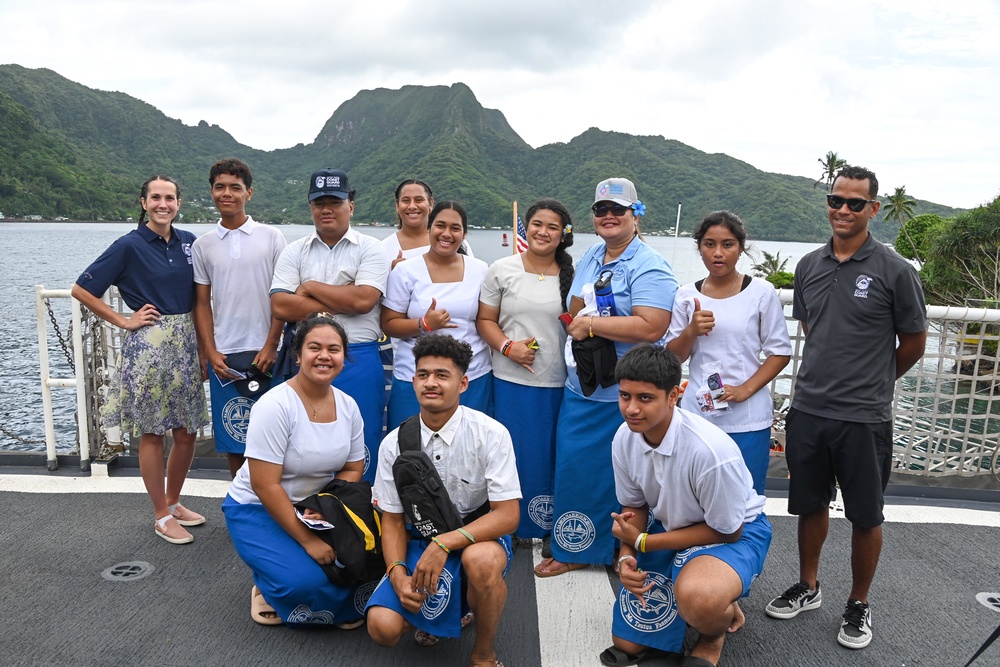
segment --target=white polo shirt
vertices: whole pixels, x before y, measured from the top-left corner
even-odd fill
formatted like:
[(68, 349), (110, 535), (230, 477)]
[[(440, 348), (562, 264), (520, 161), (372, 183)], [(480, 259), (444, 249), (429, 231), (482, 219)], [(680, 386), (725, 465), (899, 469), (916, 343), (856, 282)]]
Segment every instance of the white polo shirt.
[[(376, 287), (384, 296), (389, 273), (389, 263), (380, 242), (375, 238), (359, 233), (351, 227), (332, 248), (326, 245), (314, 231), (305, 237), (289, 244), (277, 262), (269, 293), (282, 292), (294, 293), (302, 283), (312, 280), (332, 285), (365, 285)], [(377, 340), (381, 337), (380, 307), (377, 303), (369, 312), (355, 315), (335, 314), (334, 318), (345, 328), (349, 342), (363, 343)]]
[[(521, 493), (511, 437), (503, 425), (479, 411), (460, 405), (455, 413), (439, 431), (433, 432), (420, 420), (421, 447), (431, 460), (458, 511), (464, 515), (473, 511), (487, 501), (501, 501), (521, 499)], [(381, 510), (401, 514), (403, 509), (392, 474), (392, 466), (399, 454), (398, 427), (386, 436), (380, 446), (377, 471), (373, 489), (373, 500)]]
[(192, 245), (192, 253), (195, 284), (211, 285), (215, 346), (223, 354), (260, 350), (266, 341), (271, 321), (269, 291), (278, 259), (287, 244), (281, 232), (276, 228), (258, 223), (249, 217), (238, 229), (230, 230), (218, 223), (215, 229), (199, 237)]
[(734, 441), (718, 427), (697, 415), (675, 407), (669, 427), (660, 445), (654, 449), (647, 444), (642, 434), (634, 433), (624, 423), (618, 430), (612, 442), (612, 458), (618, 501), (624, 506), (637, 507), (647, 506), (668, 532), (703, 522), (720, 533), (732, 534), (744, 524), (753, 521), (763, 509), (765, 498), (754, 492), (752, 478)]

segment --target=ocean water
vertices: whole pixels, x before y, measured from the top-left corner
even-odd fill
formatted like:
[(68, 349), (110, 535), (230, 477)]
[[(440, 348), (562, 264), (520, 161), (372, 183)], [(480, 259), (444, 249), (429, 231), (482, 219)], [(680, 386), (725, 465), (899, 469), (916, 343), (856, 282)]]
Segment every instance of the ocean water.
[[(34, 286), (41, 285), (48, 289), (69, 289), (83, 270), (114, 240), (134, 228), (134, 223), (46, 223), (0, 223), (0, 241), (6, 253), (0, 267), (0, 449), (32, 451), (43, 451), (45, 447)], [(648, 237), (647, 242), (671, 263), (680, 283), (701, 279), (707, 274), (691, 238)], [(52, 392), (57, 445), (59, 452), (70, 452), (76, 449), (75, 394), (74, 389), (54, 388)], [(469, 241), (477, 257), (489, 263), (510, 253), (512, 248), (501, 246), (503, 232), (497, 230), (470, 230)], [(752, 242), (750, 250), (765, 251), (789, 259), (787, 270), (791, 271), (803, 255), (816, 248), (818, 244), (772, 242)], [(73, 372), (49, 324), (49, 357), (52, 374), (57, 377), (69, 377)], [(52, 310), (63, 333), (68, 336), (70, 321), (70, 299), (51, 299)], [(577, 233), (570, 253), (577, 259), (598, 239), (594, 234)], [(309, 234), (312, 226), (281, 226), (281, 230), (290, 242)], [(359, 231), (381, 239), (396, 230), (389, 227), (358, 227)], [(212, 230), (214, 225), (179, 225), (199, 236)], [(738, 267), (747, 273), (755, 260), (744, 256)]]

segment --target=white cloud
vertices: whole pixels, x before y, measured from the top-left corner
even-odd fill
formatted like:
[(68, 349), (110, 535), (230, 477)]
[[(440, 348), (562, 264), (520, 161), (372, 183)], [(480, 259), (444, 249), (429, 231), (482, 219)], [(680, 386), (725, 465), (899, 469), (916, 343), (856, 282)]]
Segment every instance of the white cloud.
[(0, 62), (48, 68), (87, 86), (128, 93), (191, 125), (201, 120), (220, 125), (243, 143), (266, 150), (311, 142), (335, 109), (363, 89), (466, 82), (485, 106), (502, 111), (514, 129), (532, 146), (569, 140), (590, 127), (677, 139), (707, 152), (724, 152), (766, 170), (812, 177), (820, 174), (816, 159), (829, 150), (876, 170), (886, 191), (904, 183), (914, 196), (959, 206), (978, 205), (1000, 192), (1000, 135), (995, 118), (1000, 102), (1000, 7), (989, 0), (944, 4), (930, 0), (720, 2), (606, 2), (588, 1), (480, 3), (451, 0), (316, 4), (305, 0), (196, 2), (172, 0), (155, 2), (54, 0), (39, 6), (0, 0), (0, 23), (6, 27)]

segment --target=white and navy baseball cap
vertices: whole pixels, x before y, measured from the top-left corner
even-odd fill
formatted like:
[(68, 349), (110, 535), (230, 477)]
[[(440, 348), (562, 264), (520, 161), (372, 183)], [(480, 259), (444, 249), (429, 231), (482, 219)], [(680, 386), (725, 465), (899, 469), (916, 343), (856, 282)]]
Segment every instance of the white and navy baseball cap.
[(325, 196), (330, 196), (342, 199), (349, 199), (350, 189), (346, 172), (339, 169), (326, 168), (314, 172), (311, 177), (308, 199), (311, 202), (318, 198)]
[(612, 202), (624, 206), (629, 207), (639, 201), (635, 186), (631, 180), (624, 178), (610, 178), (599, 183), (596, 188), (594, 203), (603, 202)]

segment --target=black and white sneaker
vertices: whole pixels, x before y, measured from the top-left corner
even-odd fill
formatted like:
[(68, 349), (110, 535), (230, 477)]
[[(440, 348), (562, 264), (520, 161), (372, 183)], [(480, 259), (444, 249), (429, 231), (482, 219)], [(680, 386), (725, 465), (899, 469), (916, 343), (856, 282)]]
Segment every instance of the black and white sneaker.
[(819, 608), (822, 603), (822, 596), (818, 580), (815, 589), (811, 589), (806, 582), (800, 581), (788, 589), (778, 597), (772, 600), (767, 606), (765, 611), (768, 616), (779, 619), (789, 619), (793, 618), (803, 611)]
[(838, 634), (838, 642), (843, 646), (853, 649), (861, 649), (866, 647), (872, 642), (873, 634), (869, 605), (855, 600), (849, 600), (843, 617), (843, 621)]

